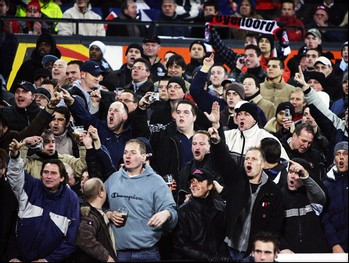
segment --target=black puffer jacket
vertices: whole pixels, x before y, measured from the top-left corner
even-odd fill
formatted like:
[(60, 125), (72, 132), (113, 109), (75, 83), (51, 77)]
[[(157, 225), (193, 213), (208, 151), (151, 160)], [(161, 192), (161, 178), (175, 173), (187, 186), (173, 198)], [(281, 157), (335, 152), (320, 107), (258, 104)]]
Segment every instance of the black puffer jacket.
[(32, 122), (36, 115), (40, 112), (40, 108), (34, 100), (32, 103), (25, 108), (19, 108), (16, 106), (11, 106), (2, 108), (1, 111), (8, 121), (8, 126), (9, 130), (12, 130), (20, 132)]
[(191, 198), (179, 208), (178, 213), (179, 221), (173, 233), (174, 255), (174, 259), (183, 259), (190, 260), (209, 261), (214, 258), (219, 257), (228, 257), (229, 254), (227, 245), (224, 241), (225, 235), (225, 205), (221, 200), (215, 199), (210, 195), (206, 198)]

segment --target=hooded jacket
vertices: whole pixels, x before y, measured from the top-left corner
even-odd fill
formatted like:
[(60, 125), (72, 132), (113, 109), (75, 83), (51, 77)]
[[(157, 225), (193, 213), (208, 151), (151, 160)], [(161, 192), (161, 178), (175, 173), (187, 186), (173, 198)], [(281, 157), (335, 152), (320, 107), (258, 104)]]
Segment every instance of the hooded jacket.
[[(42, 33), (37, 39), (35, 49), (32, 51), (30, 59), (23, 62), (17, 73), (17, 74), (13, 82), (15, 84), (20, 81), (24, 80), (29, 82), (34, 83), (34, 72), (41, 68), (43, 68), (42, 61), (43, 55), (40, 54), (40, 43), (45, 42), (50, 44), (51, 48), (49, 53), (44, 55), (49, 55), (47, 54), (53, 55), (59, 58), (61, 57), (61, 53), (57, 47), (55, 38), (51, 35), (47, 33)], [(11, 90), (14, 94), (14, 89), (13, 91), (14, 85), (13, 86), (12, 84)]]

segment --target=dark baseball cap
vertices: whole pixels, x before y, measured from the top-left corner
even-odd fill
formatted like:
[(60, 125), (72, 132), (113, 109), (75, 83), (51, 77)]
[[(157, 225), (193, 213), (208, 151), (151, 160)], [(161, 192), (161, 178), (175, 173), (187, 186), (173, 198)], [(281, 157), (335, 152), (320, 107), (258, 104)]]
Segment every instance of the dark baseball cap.
[(190, 176), (189, 174), (188, 181), (189, 181), (194, 178), (201, 182), (202, 181), (207, 180), (212, 183), (214, 179), (214, 176), (212, 172), (207, 169), (203, 168), (198, 169), (194, 170), (192, 174)]
[(20, 87), (27, 91), (31, 91), (33, 94), (36, 93), (36, 89), (32, 83), (27, 81), (22, 81), (18, 83), (17, 83), (14, 88), (14, 92), (15, 91)]
[(80, 67), (80, 71), (85, 72), (87, 72), (94, 76), (97, 76), (104, 73), (104, 72), (100, 67), (98, 63), (92, 60), (88, 60), (83, 63), (82, 63)]

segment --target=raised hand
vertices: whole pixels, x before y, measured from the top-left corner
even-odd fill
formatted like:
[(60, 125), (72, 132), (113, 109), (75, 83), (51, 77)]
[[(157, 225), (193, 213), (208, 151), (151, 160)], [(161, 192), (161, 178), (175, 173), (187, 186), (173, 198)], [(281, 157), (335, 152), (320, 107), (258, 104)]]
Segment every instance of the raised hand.
[(149, 91), (140, 99), (139, 104), (138, 104), (141, 109), (144, 110), (150, 107), (150, 106), (155, 102), (149, 99), (150, 97), (153, 93), (154, 92)]
[(216, 101), (212, 103), (212, 107), (211, 112), (209, 115), (207, 112), (203, 112), (212, 124), (212, 127), (216, 128), (217, 130), (220, 126), (220, 122), (219, 124), (220, 118), (220, 107), (218, 102)]
[(93, 127), (95, 126), (90, 125), (88, 128), (88, 133), (91, 137), (92, 138), (95, 149), (97, 149), (101, 148), (101, 144), (100, 139), (99, 137), (97, 128)]
[(290, 160), (289, 159), (290, 165), (289, 172), (293, 172), (298, 174), (299, 178), (304, 179), (308, 178), (309, 174), (307, 170), (300, 164), (294, 161)]
[(298, 72), (296, 73), (295, 74), (294, 80), (298, 83), (299, 83), (303, 90), (304, 91), (308, 89), (309, 87), (306, 82), (304, 76), (303, 72), (302, 71), (301, 66), (298, 66)]
[(93, 90), (90, 94), (90, 96), (93, 106), (98, 107), (101, 100), (101, 94), (100, 90), (96, 89), (97, 90)]
[(9, 143), (9, 148), (10, 156), (13, 158), (17, 157), (19, 153), (20, 148), (24, 145), (25, 145), (25, 142), (19, 142), (15, 139), (14, 138), (10, 144)]
[(74, 103), (74, 99), (68, 91), (64, 89), (60, 89), (60, 91), (66, 104), (69, 106), (73, 104)]
[(210, 69), (214, 63), (214, 53), (210, 53), (212, 54), (208, 57), (206, 57), (203, 61), (203, 67), (208, 68), (206, 69)]
[(60, 91), (61, 89), (59, 85), (58, 84), (55, 88), (53, 93), (47, 106), (49, 110), (54, 110), (54, 109), (57, 105), (63, 98), (63, 96), (61, 92)]
[(209, 135), (210, 133), (211, 142), (214, 143), (218, 143), (221, 139), (219, 133), (217, 129), (213, 127), (210, 127), (208, 130)]

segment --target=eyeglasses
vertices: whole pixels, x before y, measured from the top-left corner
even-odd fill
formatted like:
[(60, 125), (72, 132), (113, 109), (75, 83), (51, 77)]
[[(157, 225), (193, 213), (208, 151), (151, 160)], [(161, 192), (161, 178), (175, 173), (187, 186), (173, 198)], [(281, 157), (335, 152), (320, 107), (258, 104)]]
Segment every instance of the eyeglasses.
[(136, 70), (134, 69), (141, 70), (148, 70), (146, 68), (140, 67), (135, 67), (135, 66), (130, 69), (132, 70)]

